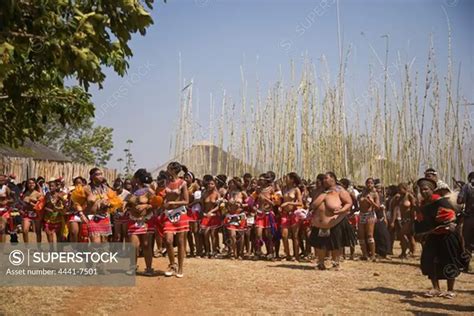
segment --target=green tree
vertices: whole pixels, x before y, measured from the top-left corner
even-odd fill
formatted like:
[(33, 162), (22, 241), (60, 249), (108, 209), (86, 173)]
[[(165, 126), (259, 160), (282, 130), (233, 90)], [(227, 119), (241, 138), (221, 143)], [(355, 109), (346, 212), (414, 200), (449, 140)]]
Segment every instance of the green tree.
[[(0, 144), (18, 145), (28, 138), (35, 141), (39, 139), (45, 134), (48, 121), (54, 117), (58, 119), (58, 123), (64, 126), (68, 124), (73, 125), (89, 120), (94, 114), (94, 107), (87, 92), (90, 84), (97, 84), (100, 89), (105, 78), (104, 67), (110, 67), (122, 77), (128, 68), (127, 58), (133, 55), (128, 43), (133, 33), (144, 34), (153, 21), (146, 9), (152, 9), (153, 0), (83, 0), (79, 1), (61, 0), (1, 0), (0, 5), (0, 126)], [(68, 87), (64, 81), (68, 77), (78, 84)]]
[(60, 152), (71, 158), (75, 161), (89, 164), (93, 164), (101, 167), (105, 166), (112, 156), (111, 151), (113, 147), (112, 135), (113, 129), (108, 127), (98, 126), (94, 127), (92, 118), (77, 124), (63, 126), (59, 124), (47, 123), (47, 133), (38, 141), (43, 144)]

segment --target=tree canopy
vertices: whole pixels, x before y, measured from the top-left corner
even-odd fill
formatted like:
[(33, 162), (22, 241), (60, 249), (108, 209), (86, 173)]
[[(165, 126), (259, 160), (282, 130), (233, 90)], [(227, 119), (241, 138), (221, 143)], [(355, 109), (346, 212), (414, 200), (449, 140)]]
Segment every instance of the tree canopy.
[[(44, 136), (50, 120), (57, 120), (62, 126), (80, 124), (90, 121), (94, 114), (94, 106), (87, 91), (91, 84), (97, 84), (100, 89), (105, 78), (104, 67), (110, 67), (122, 77), (126, 72), (128, 67), (127, 59), (133, 55), (128, 43), (134, 33), (146, 34), (146, 30), (153, 22), (148, 10), (152, 9), (153, 0), (84, 0), (80, 1), (62, 0), (1, 0), (0, 5), (0, 126), (0, 144), (19, 145), (27, 138), (35, 141)], [(70, 79), (78, 84), (70, 86), (65, 85), (65, 79)]]
[(82, 120), (80, 124), (76, 123), (72, 125), (68, 124), (64, 126), (53, 120), (47, 123), (45, 134), (39, 140), (39, 142), (57, 151), (62, 153), (77, 162), (92, 164), (103, 167), (105, 166), (112, 156), (111, 151), (113, 148), (112, 133), (114, 129), (102, 126), (94, 126), (92, 119)]

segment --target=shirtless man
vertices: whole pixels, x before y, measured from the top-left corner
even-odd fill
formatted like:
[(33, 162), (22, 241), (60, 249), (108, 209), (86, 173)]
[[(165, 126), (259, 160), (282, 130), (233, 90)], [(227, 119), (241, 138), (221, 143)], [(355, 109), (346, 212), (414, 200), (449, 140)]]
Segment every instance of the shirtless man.
[(318, 263), (317, 268), (321, 270), (325, 270), (324, 259), (326, 251), (331, 251), (334, 269), (339, 270), (339, 260), (343, 244), (342, 227), (340, 224), (350, 211), (353, 204), (349, 193), (344, 189), (336, 184), (336, 177), (334, 173), (329, 172), (325, 174), (323, 182), (324, 191), (313, 199), (311, 206), (313, 210), (312, 225), (312, 234), (311, 238), (312, 246), (316, 248), (316, 252), (318, 259)]

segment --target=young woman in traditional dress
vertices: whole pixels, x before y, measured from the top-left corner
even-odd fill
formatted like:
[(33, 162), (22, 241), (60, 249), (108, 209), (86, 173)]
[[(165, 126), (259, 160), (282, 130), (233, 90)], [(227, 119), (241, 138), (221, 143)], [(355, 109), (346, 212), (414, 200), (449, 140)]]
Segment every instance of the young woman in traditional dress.
[(42, 239), (42, 218), (45, 201), (44, 195), (40, 191), (40, 189), (36, 182), (35, 178), (31, 178), (27, 180), (26, 186), (21, 198), (23, 203), (22, 218), (23, 239), (25, 243), (29, 243), (29, 231), (32, 223), (35, 234), (37, 243), (41, 243)]
[[(215, 177), (216, 182), (216, 186), (218, 190), (221, 199), (220, 204), (220, 219), (222, 224), (217, 230), (216, 235), (215, 233), (216, 238), (214, 240), (215, 244), (215, 248), (217, 252), (217, 254), (221, 254), (221, 250), (220, 235), (221, 232), (223, 239), (223, 241), (228, 240), (228, 231), (225, 229), (223, 224), (225, 215), (226, 215), (227, 211), (225, 207), (225, 198), (227, 194), (228, 188), (227, 182), (228, 176), (224, 174), (220, 174)], [(225, 246), (225, 250), (228, 254), (230, 251), (228, 245), (224, 245)]]
[(400, 195), (398, 191), (398, 185), (390, 185), (387, 189), (387, 209), (388, 225), (391, 241), (389, 249), (390, 251), (390, 255), (393, 255), (393, 247), (396, 240), (399, 239), (401, 226), (401, 219), (399, 207), (399, 203)]
[(244, 245), (245, 251), (247, 256), (251, 256), (255, 251), (255, 235), (256, 237), (255, 220), (256, 212), (255, 205), (257, 197), (257, 193), (256, 192), (258, 185), (257, 179), (251, 179), (249, 185), (246, 190), (247, 199), (245, 203), (247, 206), (245, 209), (247, 228), (246, 232), (245, 230)]
[(126, 207), (129, 197), (130, 199), (131, 192), (130, 192), (124, 188), (124, 183), (121, 178), (117, 178), (114, 182), (113, 189), (122, 201), (122, 207), (118, 208), (114, 215), (114, 236), (113, 238), (114, 242), (118, 242), (123, 243), (128, 237), (129, 215), (130, 215)]
[[(156, 249), (154, 252), (154, 257), (157, 258), (165, 255), (166, 251), (166, 247), (163, 247), (163, 240), (164, 236), (163, 227), (164, 222), (161, 220), (164, 216), (164, 212), (163, 205), (155, 209), (156, 224), (155, 231), (156, 231), (155, 235), (155, 239)], [(159, 174), (156, 180), (156, 188), (155, 192), (158, 200), (164, 201), (166, 194), (166, 183), (169, 175), (166, 171), (162, 170)]]
[(6, 238), (5, 238), (7, 231), (7, 227), (10, 225), (11, 221), (11, 217), (10, 215), (11, 209), (9, 205), (11, 202), (7, 190), (0, 190), (0, 243), (4, 243)]
[[(354, 235), (354, 237), (356, 233), (358, 228), (359, 221), (359, 217), (357, 213), (359, 212), (359, 208), (358, 203), (356, 192), (352, 186), (351, 183), (352, 182), (348, 179), (344, 178), (340, 180), (341, 184), (346, 191), (350, 194), (353, 205), (349, 214), (347, 218), (350, 224), (353, 229)], [(350, 255), (349, 259), (354, 261), (355, 245), (355, 244), (349, 246), (350, 250)], [(345, 256), (345, 253), (343, 253), (343, 256)]]
[[(267, 178), (272, 182), (274, 192), (272, 198), (274, 202), (273, 208), (274, 220), (271, 221), (272, 224), (271, 229), (272, 236), (273, 238), (271, 242), (272, 249), (274, 249), (274, 254), (272, 257), (272, 261), (273, 259), (277, 260), (280, 259), (279, 253), (280, 249), (282, 236), (281, 231), (281, 227), (280, 223), (281, 221), (280, 206), (283, 202), (282, 189), (284, 183), (282, 179), (276, 179), (276, 174), (272, 171), (266, 171)], [(271, 245), (266, 244), (267, 249)]]
[[(442, 296), (446, 298), (451, 299), (455, 297), (454, 289), (455, 279), (460, 273), (466, 269), (469, 263), (469, 256), (464, 252), (459, 234), (456, 229), (456, 213), (452, 205), (448, 199), (442, 198), (434, 193), (437, 187), (437, 183), (430, 179), (423, 178), (416, 181), (422, 195), (421, 210), (417, 215), (417, 219), (415, 223), (415, 232), (424, 239), (421, 257), (421, 272), (431, 280), (432, 288), (429, 292), (425, 293), (426, 297)], [(447, 292), (441, 292), (439, 280), (443, 280), (447, 280)]]
[(228, 183), (228, 190), (226, 200), (226, 208), (228, 212), (225, 218), (225, 226), (228, 231), (230, 251), (229, 256), (232, 259), (243, 259), (243, 255), (244, 233), (247, 229), (245, 210), (247, 206), (246, 202), (247, 196), (245, 191), (243, 188), (243, 184), (239, 177), (233, 177)]
[(205, 256), (211, 258), (215, 257), (217, 253), (216, 242), (218, 230), (222, 225), (220, 206), (220, 195), (216, 185), (215, 179), (210, 175), (205, 175), (203, 179), (205, 191), (202, 193), (201, 204), (202, 202), (203, 217), (201, 223), (201, 228), (203, 232), (203, 240), (205, 252)]
[(376, 249), (375, 251), (378, 256), (384, 259), (389, 259), (388, 255), (390, 251), (391, 237), (388, 228), (388, 219), (386, 211), (386, 204), (385, 191), (381, 183), (380, 179), (375, 179), (375, 185), (376, 191), (379, 195), (380, 207), (377, 209), (375, 209), (376, 218), (376, 222), (374, 228), (374, 236)]
[(373, 178), (368, 178), (365, 183), (366, 187), (359, 196), (359, 203), (360, 215), (358, 234), (362, 255), (361, 260), (366, 260), (370, 257), (371, 261), (375, 261), (375, 247), (374, 230), (376, 219), (376, 215), (375, 211), (380, 208), (380, 199), (375, 187)]
[(258, 185), (258, 195), (256, 203), (257, 211), (255, 222), (256, 230), (256, 256), (262, 257), (261, 247), (265, 244), (267, 249), (267, 258), (273, 260), (274, 256), (273, 232), (276, 228), (276, 218), (273, 209), (275, 205), (274, 194), (275, 193), (273, 183), (266, 173), (259, 176)]
[(457, 202), (459, 205), (464, 204), (464, 210), (462, 214), (462, 230), (460, 229), (462, 236), (463, 243), (465, 246), (467, 254), (472, 257), (472, 253), (474, 249), (474, 172), (470, 172), (467, 179), (469, 181), (462, 186), (457, 198)]
[(202, 214), (200, 201), (201, 195), (201, 190), (192, 172), (187, 172), (184, 176), (184, 180), (186, 181), (188, 188), (190, 202), (188, 206), (188, 210), (187, 212), (189, 219), (190, 230), (187, 235), (188, 242), (190, 251), (190, 257), (199, 256), (202, 254), (202, 240), (201, 236), (199, 232), (199, 227)]
[(52, 180), (48, 182), (49, 191), (46, 195), (46, 201), (44, 209), (44, 230), (47, 236), (48, 241), (50, 244), (62, 241), (63, 239), (62, 234), (65, 224), (64, 220), (64, 216), (68, 207), (67, 203), (68, 201), (68, 196), (65, 192), (61, 191), (61, 188), (56, 180)]
[(300, 186), (300, 190), (302, 194), (303, 207), (297, 210), (295, 214), (299, 219), (300, 248), (302, 249), (303, 253), (303, 259), (310, 260), (312, 256), (311, 253), (311, 246), (309, 242), (309, 238), (311, 231), (311, 216), (310, 207), (312, 200), (312, 191), (314, 188), (314, 184), (306, 183), (302, 183)]
[[(167, 172), (169, 176), (166, 182), (164, 203), (163, 205), (164, 211), (161, 217), (162, 225), (169, 261), (169, 269), (165, 272), (165, 276), (170, 277), (174, 275), (180, 279), (184, 276), (183, 272), (184, 260), (186, 253), (186, 236), (189, 230), (189, 221), (186, 208), (189, 203), (189, 195), (186, 182), (178, 176), (182, 172), (187, 173), (188, 171), (186, 167), (177, 162), (171, 162), (167, 167)], [(175, 256), (173, 244), (175, 234), (177, 236), (178, 252), (178, 266), (175, 262)]]
[[(280, 221), (281, 225), (284, 250), (286, 256), (286, 260), (291, 261), (294, 257), (294, 260), (298, 261), (300, 260), (299, 253), (299, 235), (301, 218), (295, 213), (296, 210), (301, 209), (303, 205), (301, 192), (299, 187), (301, 180), (296, 173), (292, 172), (285, 176), (285, 185), (283, 189), (283, 202), (280, 206), (280, 215), (281, 213)], [(288, 239), (290, 234), (293, 242), (293, 258), (290, 254), (289, 243)]]
[(416, 199), (413, 194), (409, 191), (409, 187), (407, 183), (400, 183), (398, 187), (399, 197), (398, 204), (400, 215), (400, 235), (401, 251), (400, 258), (407, 258), (407, 251), (409, 251), (410, 255), (414, 257), (416, 244), (415, 242), (413, 227), (415, 219), (417, 203)]
[[(136, 189), (130, 196), (127, 203), (127, 211), (129, 212), (128, 227), (128, 233), (130, 241), (137, 249), (137, 256), (139, 248), (142, 248), (146, 267), (144, 275), (151, 276), (153, 275), (152, 261), (153, 259), (153, 246), (154, 240), (153, 235), (155, 231), (155, 219), (153, 209), (156, 207), (154, 201), (156, 197), (155, 192), (149, 187), (152, 180), (151, 174), (144, 169), (138, 169), (134, 175), (132, 181), (135, 185)], [(129, 274), (133, 274), (137, 268), (136, 264), (131, 267)]]
[(85, 188), (87, 200), (87, 208), (85, 213), (87, 217), (87, 224), (90, 241), (95, 244), (106, 242), (108, 237), (112, 235), (112, 229), (111, 225), (110, 214), (114, 212), (123, 205), (122, 201), (111, 188), (107, 185), (102, 171), (98, 168), (94, 168), (90, 170), (90, 183)]
[[(163, 219), (164, 214), (163, 203), (161, 206), (154, 209), (156, 219), (155, 234), (155, 239), (156, 249), (154, 250), (153, 257), (157, 258), (165, 255), (166, 251), (166, 247), (163, 246), (164, 242), (163, 237), (164, 239), (163, 224), (164, 224)], [(156, 188), (155, 192), (158, 200), (164, 201), (166, 195), (166, 191), (165, 191), (167, 179), (169, 178), (169, 174), (165, 171), (161, 170), (156, 180)]]
[(87, 198), (84, 190), (84, 186), (88, 184), (85, 179), (81, 177), (77, 177), (73, 179), (73, 184), (74, 188), (70, 191), (68, 205), (65, 218), (69, 235), (69, 242), (79, 242), (80, 238), (82, 222), (85, 222), (86, 220), (84, 213), (83, 213), (87, 206)]
[(331, 251), (332, 261), (332, 267), (338, 271), (340, 264), (340, 255), (345, 243), (345, 236), (350, 235), (352, 229), (346, 218), (349, 213), (353, 205), (352, 200), (348, 192), (342, 187), (338, 185), (336, 177), (332, 171), (325, 174), (323, 184), (325, 191), (319, 194), (313, 201), (312, 206), (313, 210), (312, 225), (313, 226), (310, 238), (311, 245), (316, 248), (316, 252), (318, 259), (317, 269), (324, 270), (326, 269), (324, 262), (327, 251)]

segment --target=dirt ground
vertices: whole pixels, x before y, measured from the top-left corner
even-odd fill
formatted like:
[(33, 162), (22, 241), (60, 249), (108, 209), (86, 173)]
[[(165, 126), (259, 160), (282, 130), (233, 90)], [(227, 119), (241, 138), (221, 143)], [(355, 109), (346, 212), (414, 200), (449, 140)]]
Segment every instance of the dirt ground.
[[(137, 276), (136, 287), (0, 287), (0, 315), (49, 315), (53, 314), (70, 315), (125, 315), (138, 314), (142, 315), (225, 314), (249, 314), (256, 315), (279, 314), (382, 314), (474, 314), (474, 274), (462, 274), (456, 281), (457, 297), (451, 300), (443, 298), (425, 298), (421, 295), (430, 288), (430, 281), (422, 276), (418, 264), (418, 259), (382, 261), (376, 263), (359, 261), (344, 261), (340, 271), (316, 271), (313, 263), (301, 263), (281, 261), (233, 261), (226, 259), (186, 259), (184, 279), (163, 277), (163, 272), (167, 266), (167, 258), (154, 259), (153, 265), (159, 274), (153, 277)], [(140, 270), (145, 266), (141, 257), (139, 262)]]

